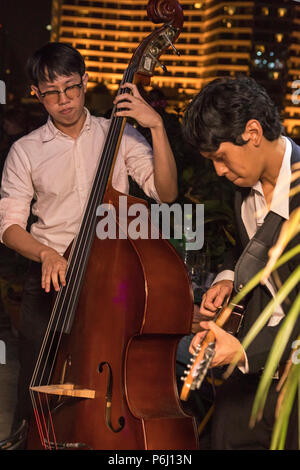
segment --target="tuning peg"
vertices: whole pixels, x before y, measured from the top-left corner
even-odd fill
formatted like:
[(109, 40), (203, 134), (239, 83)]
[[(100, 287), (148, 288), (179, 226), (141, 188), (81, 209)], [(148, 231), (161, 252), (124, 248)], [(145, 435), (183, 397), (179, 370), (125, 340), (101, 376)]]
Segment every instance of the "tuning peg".
[(174, 45), (169, 38), (165, 32), (164, 35), (164, 36), (171, 47), (175, 53), (179, 56), (180, 56), (180, 52), (176, 49)]
[(154, 61), (160, 66), (165, 73), (168, 71), (166, 66), (159, 61), (150, 51), (149, 54)]

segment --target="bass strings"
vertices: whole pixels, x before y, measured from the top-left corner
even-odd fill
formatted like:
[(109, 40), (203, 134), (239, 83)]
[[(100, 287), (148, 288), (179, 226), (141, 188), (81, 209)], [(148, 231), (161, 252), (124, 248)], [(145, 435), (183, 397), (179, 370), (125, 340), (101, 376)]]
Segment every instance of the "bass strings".
[[(94, 224), (87, 228), (87, 224), (92, 216), (88, 213), (95, 210), (95, 201), (98, 205), (99, 201), (96, 198), (97, 191), (94, 191), (95, 188), (104, 184), (100, 180), (93, 184), (91, 195), (88, 205), (88, 210), (84, 216), (83, 225), (80, 231), (75, 244), (73, 244), (72, 250), (70, 256), (70, 262), (67, 276), (68, 280), (68, 285), (72, 287), (71, 292), (66, 289), (61, 289), (57, 296), (55, 304), (40, 353), (32, 379), (31, 386), (35, 383), (39, 371), (40, 375), (39, 385), (41, 384), (45, 371), (46, 363), (48, 362), (51, 349), (53, 345), (55, 334), (58, 328), (64, 305), (67, 297), (67, 293), (69, 293), (69, 302), (66, 308), (66, 313), (60, 333), (60, 337), (57, 343), (56, 350), (49, 375), (48, 384), (51, 376), (58, 348), (61, 341), (61, 337), (64, 330), (67, 319), (69, 320), (76, 301), (73, 296), (75, 284), (77, 291), (75, 294), (76, 299), (80, 287), (75, 279), (71, 279), (75, 273), (75, 278), (78, 277), (78, 269), (80, 266), (80, 262), (74, 255), (76, 246), (77, 258), (79, 253), (82, 260), (84, 251), (86, 253), (87, 239), (86, 232), (93, 232)], [(101, 158), (100, 165), (94, 180), (99, 180), (99, 175), (104, 179), (108, 176), (107, 171), (111, 165), (111, 158)], [(110, 128), (107, 142), (107, 147), (111, 147), (118, 127), (121, 128), (122, 122), (124, 118), (117, 118), (115, 117)], [(40, 371), (42, 360), (44, 355), (51, 329), (56, 319), (56, 323), (50, 344), (48, 347), (48, 352), (43, 370)], [(37, 410), (36, 401), (32, 392), (31, 392), (34, 409)], [(82, 243), (86, 245), (84, 250), (77, 249), (78, 245), (81, 247)], [(125, 75), (122, 83), (131, 80)], [(62, 303), (57, 315), (58, 303)], [(120, 94), (127, 91), (119, 89)], [(91, 239), (91, 233), (88, 233), (88, 239)], [(69, 305), (73, 298), (73, 305)], [(102, 155), (106, 152), (104, 148)], [(77, 272), (76, 269), (76, 261), (77, 263)], [(71, 314), (69, 313), (71, 309)], [(40, 401), (41, 408), (42, 405)]]

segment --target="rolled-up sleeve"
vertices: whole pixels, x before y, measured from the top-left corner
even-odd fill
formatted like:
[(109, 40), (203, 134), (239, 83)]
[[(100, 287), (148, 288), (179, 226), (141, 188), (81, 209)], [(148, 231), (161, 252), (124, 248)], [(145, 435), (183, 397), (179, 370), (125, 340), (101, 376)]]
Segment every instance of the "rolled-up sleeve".
[(30, 206), (34, 192), (31, 175), (29, 160), (24, 152), (16, 142), (12, 147), (6, 159), (3, 171), (0, 195), (0, 240), (3, 244), (3, 234), (9, 226), (16, 224), (26, 229), (28, 219), (30, 211)]
[(124, 157), (128, 174), (134, 179), (143, 190), (145, 194), (160, 203), (160, 200), (154, 182), (154, 161), (153, 152), (151, 147), (143, 136), (133, 127), (127, 124), (125, 130), (126, 139), (121, 140), (123, 145), (124, 145), (123, 152)]

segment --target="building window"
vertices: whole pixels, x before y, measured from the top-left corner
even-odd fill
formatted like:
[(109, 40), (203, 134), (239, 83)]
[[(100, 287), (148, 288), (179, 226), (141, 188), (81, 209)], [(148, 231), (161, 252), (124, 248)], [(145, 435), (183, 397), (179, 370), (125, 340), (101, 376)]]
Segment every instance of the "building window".
[(232, 6), (226, 6), (225, 5), (224, 10), (227, 14), (232, 15), (235, 13), (236, 9), (236, 7)]
[(279, 8), (278, 11), (278, 16), (280, 17), (284, 17), (286, 15), (287, 11), (287, 9), (285, 8)]

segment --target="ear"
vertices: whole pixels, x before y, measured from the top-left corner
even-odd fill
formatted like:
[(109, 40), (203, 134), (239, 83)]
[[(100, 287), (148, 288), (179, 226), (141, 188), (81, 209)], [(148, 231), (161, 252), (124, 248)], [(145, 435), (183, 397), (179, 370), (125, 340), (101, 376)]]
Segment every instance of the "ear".
[(33, 85), (31, 85), (31, 90), (36, 96), (40, 102), (42, 102), (40, 97), (39, 92), (37, 87)]
[(246, 124), (244, 132), (241, 137), (246, 141), (251, 141), (252, 143), (255, 147), (259, 147), (261, 143), (263, 136), (263, 130), (261, 125), (259, 121), (255, 119), (250, 119)]
[(84, 90), (85, 93), (87, 89), (88, 78), (88, 74), (86, 72), (82, 77), (83, 86)]

